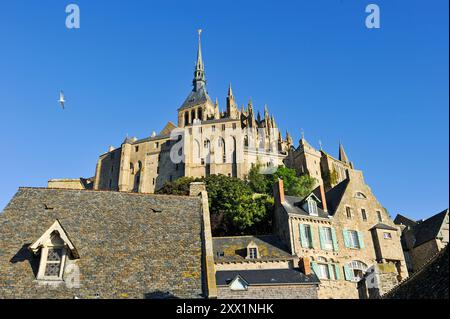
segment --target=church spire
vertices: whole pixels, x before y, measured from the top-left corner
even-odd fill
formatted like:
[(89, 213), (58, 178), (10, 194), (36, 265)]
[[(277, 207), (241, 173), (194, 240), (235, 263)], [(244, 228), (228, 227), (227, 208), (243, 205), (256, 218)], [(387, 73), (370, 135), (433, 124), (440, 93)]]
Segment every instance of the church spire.
[(340, 141), (339, 143), (339, 160), (347, 164), (351, 164), (350, 163), (343, 147), (342, 143)]
[(204, 65), (202, 57), (201, 42), (201, 37), (202, 29), (198, 29), (198, 43), (197, 60), (194, 75), (193, 86), (194, 84), (194, 90), (197, 91), (202, 87), (204, 86), (206, 82), (205, 75)]

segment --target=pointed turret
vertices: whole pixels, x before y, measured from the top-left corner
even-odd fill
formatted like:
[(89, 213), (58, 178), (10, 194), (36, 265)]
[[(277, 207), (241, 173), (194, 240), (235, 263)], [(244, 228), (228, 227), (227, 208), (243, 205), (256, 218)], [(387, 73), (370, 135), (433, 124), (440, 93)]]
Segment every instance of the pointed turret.
[(217, 97), (216, 99), (214, 109), (214, 119), (220, 119), (220, 115), (219, 102)]
[(343, 147), (342, 143), (340, 141), (339, 143), (339, 160), (347, 164), (351, 164), (350, 163)]
[(264, 117), (265, 119), (269, 119), (269, 113), (267, 104), (265, 104), (264, 109)]
[(233, 95), (231, 83), (230, 83), (228, 91), (227, 100), (227, 116), (233, 119), (236, 119), (238, 116), (238, 111), (236, 103)]
[(286, 142), (288, 146), (292, 146), (293, 144), (293, 140), (288, 131), (286, 129)]

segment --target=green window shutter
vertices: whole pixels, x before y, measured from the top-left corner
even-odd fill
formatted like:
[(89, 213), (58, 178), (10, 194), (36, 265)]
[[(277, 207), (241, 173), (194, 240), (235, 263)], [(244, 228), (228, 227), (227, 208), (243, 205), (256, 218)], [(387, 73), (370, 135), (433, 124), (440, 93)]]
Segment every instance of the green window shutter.
[(332, 233), (333, 249), (334, 251), (338, 251), (339, 249), (337, 239), (336, 232), (334, 228), (331, 229)]
[(343, 229), (343, 235), (345, 247), (350, 248), (350, 242), (348, 233), (346, 229)]
[(328, 270), (330, 275), (330, 279), (333, 279), (331, 280), (335, 279), (335, 277), (334, 266), (331, 264), (326, 265), (328, 266)]
[(362, 249), (365, 247), (363, 237), (363, 233), (359, 231), (357, 232), (358, 236), (358, 239), (361, 250)]
[(316, 275), (318, 276), (318, 271), (317, 264), (315, 262), (311, 262), (311, 267)]
[(335, 272), (336, 280), (340, 280), (341, 277), (339, 264), (335, 264), (334, 266)]
[(353, 279), (353, 276), (350, 268), (346, 265), (344, 267), (344, 272), (345, 280), (350, 281)]
[(321, 249), (325, 249), (324, 240), (323, 236), (322, 227), (318, 226), (318, 231), (319, 235), (320, 245)]
[(305, 228), (303, 224), (299, 224), (299, 228), (300, 236), (301, 246), (305, 248), (309, 247), (308, 246), (307, 240), (305, 234)]

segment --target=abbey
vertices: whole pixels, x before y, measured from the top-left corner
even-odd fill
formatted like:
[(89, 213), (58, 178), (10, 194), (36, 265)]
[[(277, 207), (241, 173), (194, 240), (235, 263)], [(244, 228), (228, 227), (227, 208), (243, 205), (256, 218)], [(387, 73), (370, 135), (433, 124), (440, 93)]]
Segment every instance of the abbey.
[[(248, 102), (247, 107), (238, 107), (230, 84), (228, 91), (225, 110), (221, 111), (217, 99), (214, 103), (207, 92), (204, 65), (199, 34), (198, 50), (193, 82), (193, 88), (186, 99), (178, 109), (177, 125), (169, 121), (162, 131), (144, 139), (126, 138), (119, 148), (110, 148), (108, 152), (99, 157), (93, 182), (93, 188), (97, 190), (113, 190), (152, 193), (162, 187), (164, 183), (185, 176), (201, 177), (211, 174), (221, 174), (233, 177), (244, 178), (252, 166), (259, 163), (268, 168), (275, 168), (282, 164), (292, 144), (289, 133), (284, 140), (279, 131), (274, 117), (269, 114), (268, 106), (265, 106), (263, 115), (255, 111), (252, 101)], [(171, 153), (177, 153), (177, 142), (182, 154), (180, 161), (175, 161)]]

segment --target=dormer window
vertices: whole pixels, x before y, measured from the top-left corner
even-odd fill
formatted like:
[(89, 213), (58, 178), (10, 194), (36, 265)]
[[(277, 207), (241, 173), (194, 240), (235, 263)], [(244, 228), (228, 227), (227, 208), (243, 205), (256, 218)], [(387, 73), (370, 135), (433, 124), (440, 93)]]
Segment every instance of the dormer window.
[(257, 248), (249, 248), (249, 259), (257, 259)]
[(253, 242), (251, 242), (247, 247), (247, 259), (256, 259), (260, 258), (259, 252), (258, 250), (258, 246)]
[(37, 280), (50, 281), (63, 281), (64, 269), (66, 261), (69, 255), (75, 258), (79, 257), (77, 252), (58, 220), (56, 220), (50, 228), (35, 242), (28, 248), (36, 255), (40, 253), (41, 254), (39, 269), (37, 275)]
[(311, 198), (309, 198), (308, 201), (308, 211), (310, 215), (317, 216), (318, 214), (317, 205), (316, 201)]

